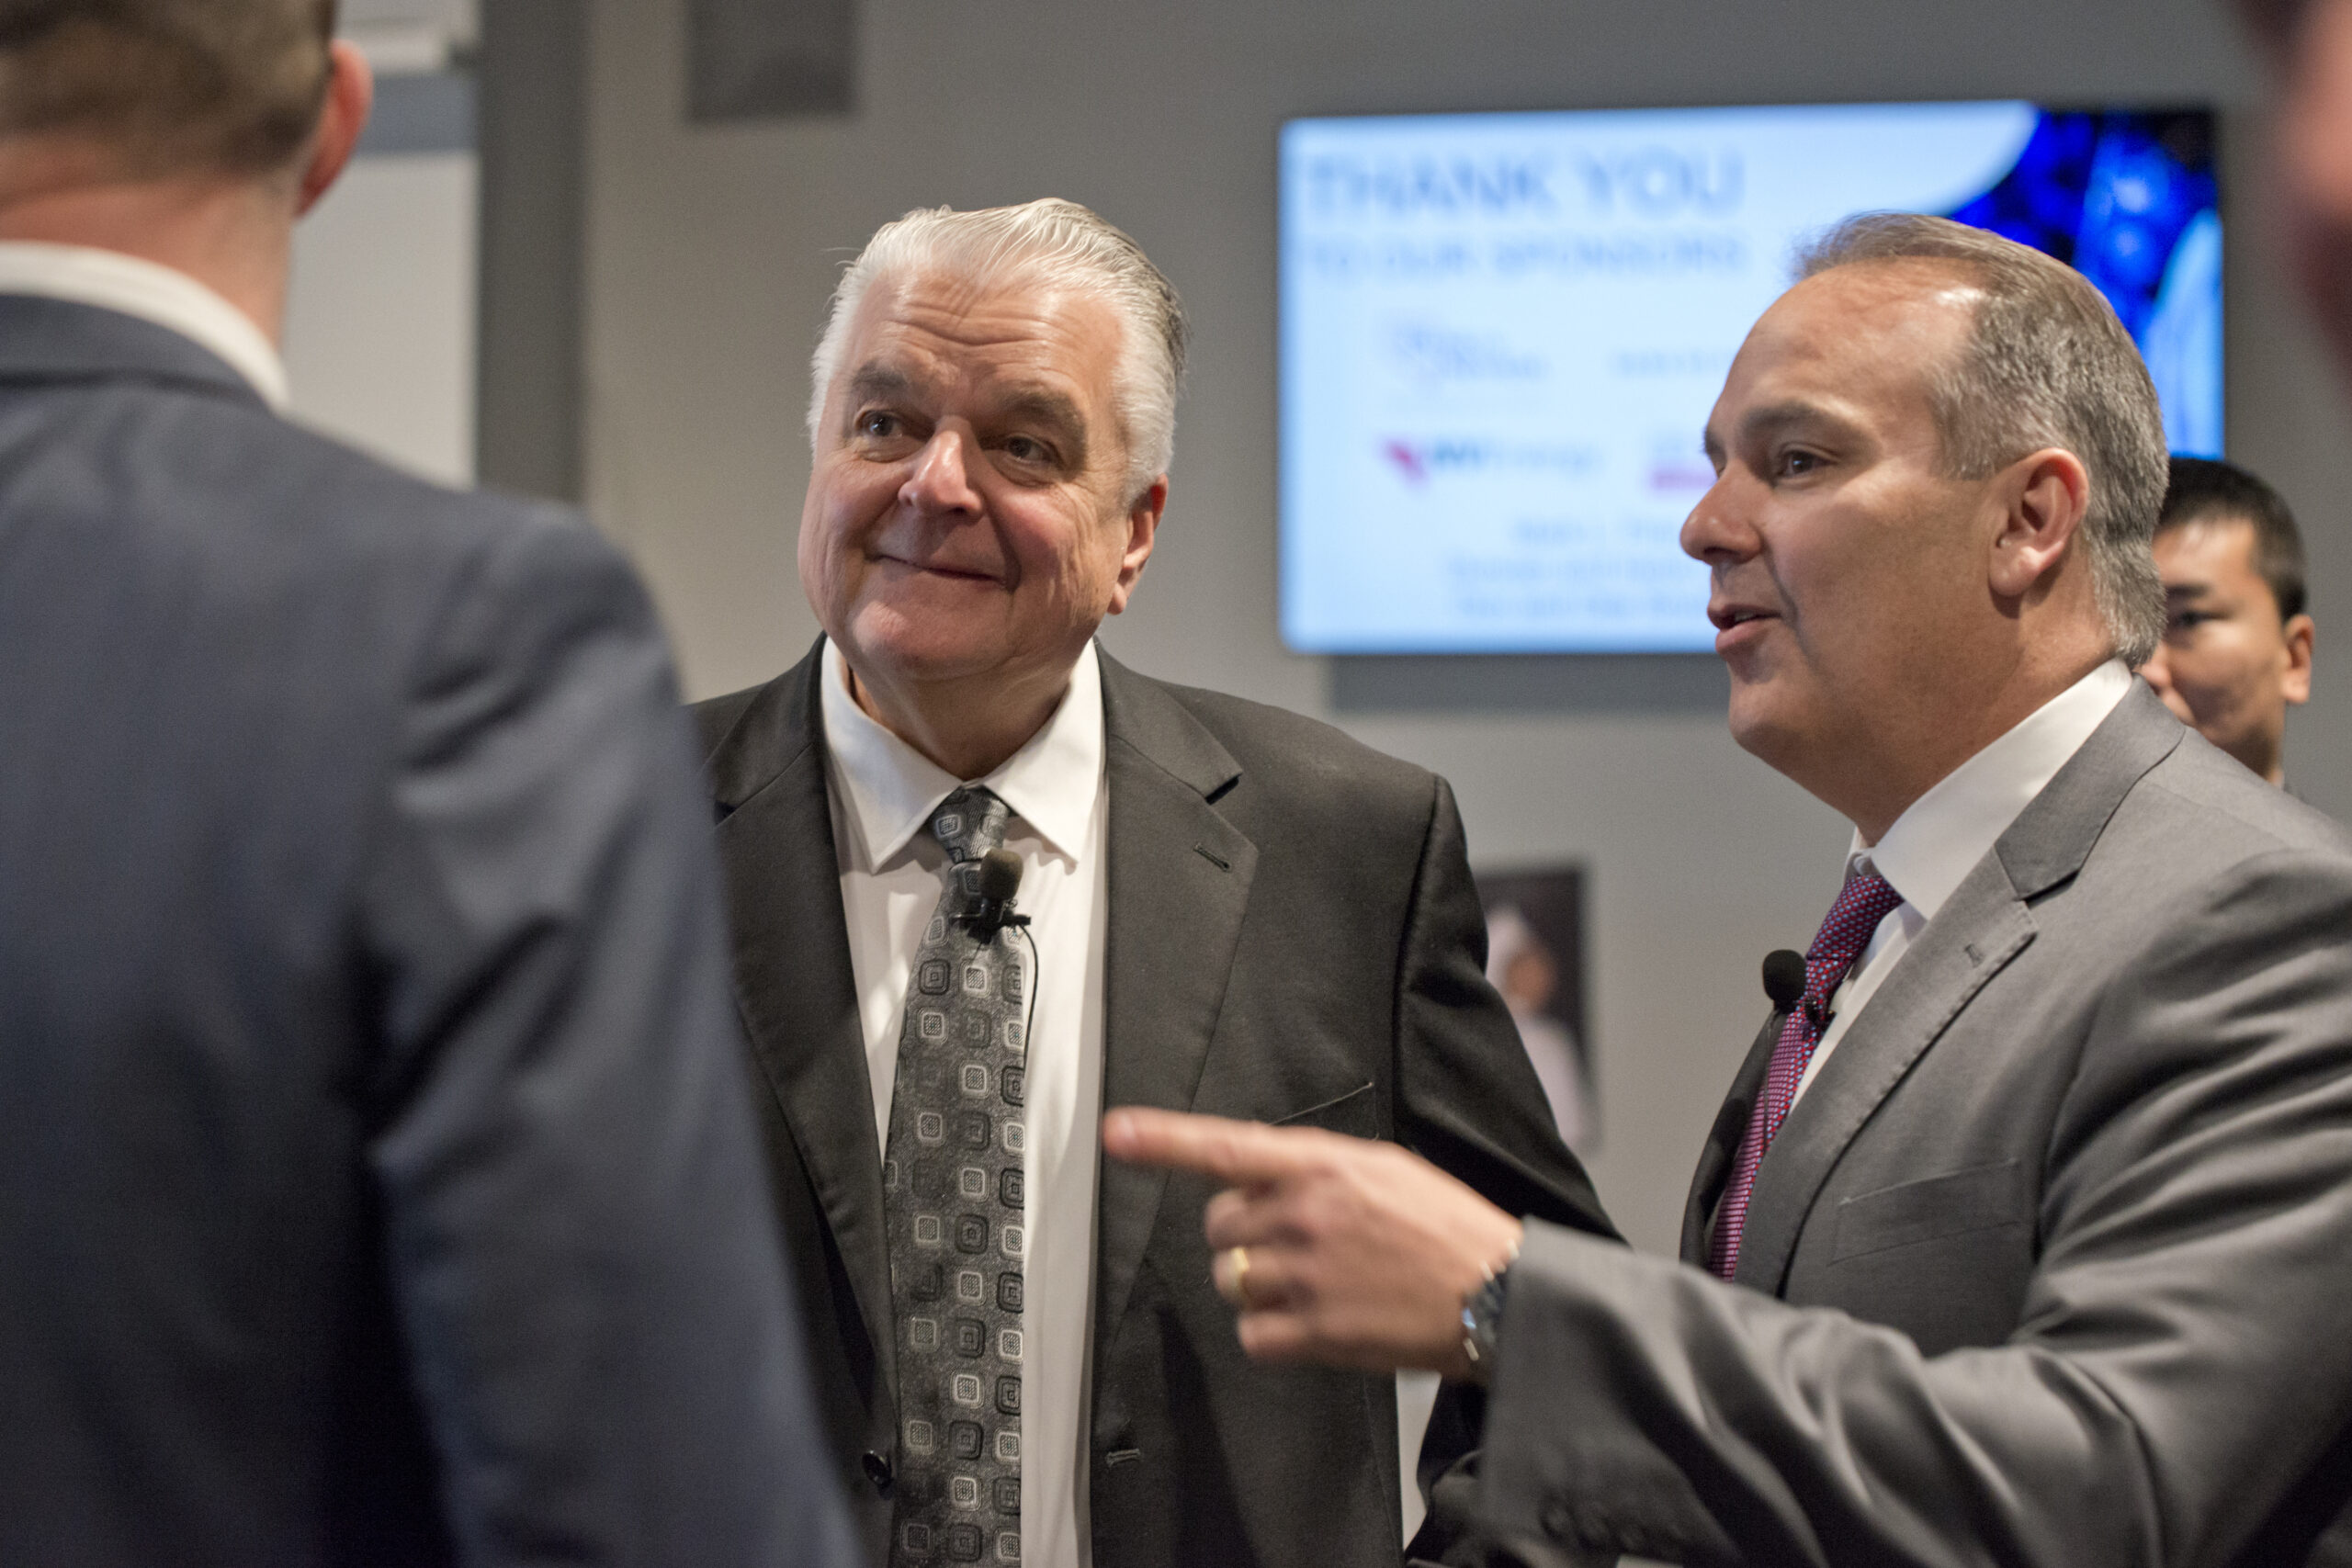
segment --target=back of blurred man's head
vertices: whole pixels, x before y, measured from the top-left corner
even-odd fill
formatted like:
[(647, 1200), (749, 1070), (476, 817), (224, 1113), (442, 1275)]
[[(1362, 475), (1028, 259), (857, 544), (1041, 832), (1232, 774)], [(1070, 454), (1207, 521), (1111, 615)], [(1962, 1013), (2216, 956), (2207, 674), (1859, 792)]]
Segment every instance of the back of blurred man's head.
[(2278, 227), (2290, 260), (2345, 367), (2352, 369), (2352, 0), (2237, 0), (2237, 7), (2275, 66), (2281, 89), (2273, 107), (2270, 140), (2279, 212)]
[(328, 83), (336, 0), (0, 0), (0, 148), (45, 143), (102, 156), (118, 177), (139, 179), (209, 175), (256, 176), (291, 170), (317, 126)]

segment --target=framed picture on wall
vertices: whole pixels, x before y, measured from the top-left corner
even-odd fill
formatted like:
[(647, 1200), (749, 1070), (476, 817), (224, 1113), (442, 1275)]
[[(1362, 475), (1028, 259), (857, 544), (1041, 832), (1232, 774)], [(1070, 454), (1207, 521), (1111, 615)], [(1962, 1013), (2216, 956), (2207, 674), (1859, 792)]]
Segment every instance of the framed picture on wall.
[(1510, 1008), (1564, 1141), (1575, 1151), (1588, 1152), (1599, 1144), (1600, 1115), (1587, 1021), (1584, 938), (1585, 869), (1578, 863), (1477, 874), (1476, 880), (1487, 924), (1489, 952), (1487, 976)]

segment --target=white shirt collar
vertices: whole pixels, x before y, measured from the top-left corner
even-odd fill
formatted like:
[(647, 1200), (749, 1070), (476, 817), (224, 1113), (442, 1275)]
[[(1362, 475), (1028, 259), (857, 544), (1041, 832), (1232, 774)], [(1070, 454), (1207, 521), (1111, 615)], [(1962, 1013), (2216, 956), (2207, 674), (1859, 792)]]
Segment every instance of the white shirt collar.
[[(823, 651), (820, 702), (827, 746), (847, 789), (850, 819), (861, 835), (866, 869), (876, 871), (903, 852), (944, 797), (962, 784), (866, 714), (849, 693), (846, 665), (837, 647), (828, 639)], [(1096, 803), (1104, 756), (1104, 725), (1097, 650), (1090, 640), (1073, 668), (1067, 694), (1046, 724), (1010, 759), (978, 783), (990, 789), (1056, 852), (1074, 862), (1084, 843)]]
[(287, 376), (278, 352), (253, 321), (216, 292), (182, 272), (137, 257), (99, 248), (28, 242), (0, 242), (0, 294), (30, 295), (101, 308), (139, 318), (180, 334), (223, 359), (275, 412), (283, 412), (289, 400)]
[(1992, 846), (2129, 693), (2133, 678), (2120, 660), (2110, 660), (2060, 694), (1937, 783), (1897, 818), (1876, 846), (1865, 847), (1856, 831), (1848, 865), (1865, 858), (1924, 919), (1931, 919)]

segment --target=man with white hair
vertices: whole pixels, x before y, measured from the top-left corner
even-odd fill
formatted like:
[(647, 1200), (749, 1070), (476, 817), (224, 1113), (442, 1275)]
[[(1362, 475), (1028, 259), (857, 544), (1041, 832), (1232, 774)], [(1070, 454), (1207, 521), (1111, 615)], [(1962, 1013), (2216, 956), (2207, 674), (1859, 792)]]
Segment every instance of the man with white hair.
[[(919, 211), (882, 229), (844, 276), (814, 362), (813, 468), (799, 538), (800, 578), (826, 636), (793, 671), (699, 707), (734, 915), (738, 988), (772, 1152), (773, 1179), (831, 1433), (878, 1562), (1158, 1568), (1249, 1563), (1396, 1564), (1400, 1529), (1393, 1384), (1355, 1371), (1253, 1367), (1236, 1346), (1196, 1222), (1204, 1184), (1098, 1162), (1100, 1108), (1134, 1103), (1324, 1127), (1408, 1144), (1510, 1211), (1606, 1234), (1585, 1176), (1557, 1138), (1508, 1013), (1481, 976), (1482, 922), (1447, 784), (1297, 716), (1138, 676), (1098, 650), (1094, 631), (1135, 592), (1163, 512), (1186, 330), (1173, 288), (1128, 237), (1076, 204), (1048, 200), (987, 212)], [(1440, 1409), (1429, 1457), (1442, 1467), (1475, 1439), (1477, 1409), (1457, 1398)]]

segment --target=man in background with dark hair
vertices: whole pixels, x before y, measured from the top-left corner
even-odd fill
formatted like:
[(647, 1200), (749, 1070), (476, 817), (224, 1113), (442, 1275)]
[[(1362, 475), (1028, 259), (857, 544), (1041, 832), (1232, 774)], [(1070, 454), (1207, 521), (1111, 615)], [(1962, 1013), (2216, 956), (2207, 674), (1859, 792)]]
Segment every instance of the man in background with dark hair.
[(2225, 462), (2175, 457), (2154, 550), (2167, 598), (2165, 636), (2140, 671), (2181, 720), (2273, 784), (2285, 784), (2283, 749), (2287, 708), (2309, 700), (2315, 625), (2304, 609), (2305, 580), (2301, 537), (2282, 496), (2259, 478)]
[(740, 1073), (708, 827), (665, 650), (645, 596), (616, 555), (571, 513), (435, 490), (280, 422), (285, 379), (275, 350), (293, 222), (337, 177), (368, 112), (370, 76), (323, 0), (0, 0), (0, 1562), (115, 1565), (331, 1563), (816, 1564), (850, 1562), (840, 1503), (810, 1450), (805, 1381)]

